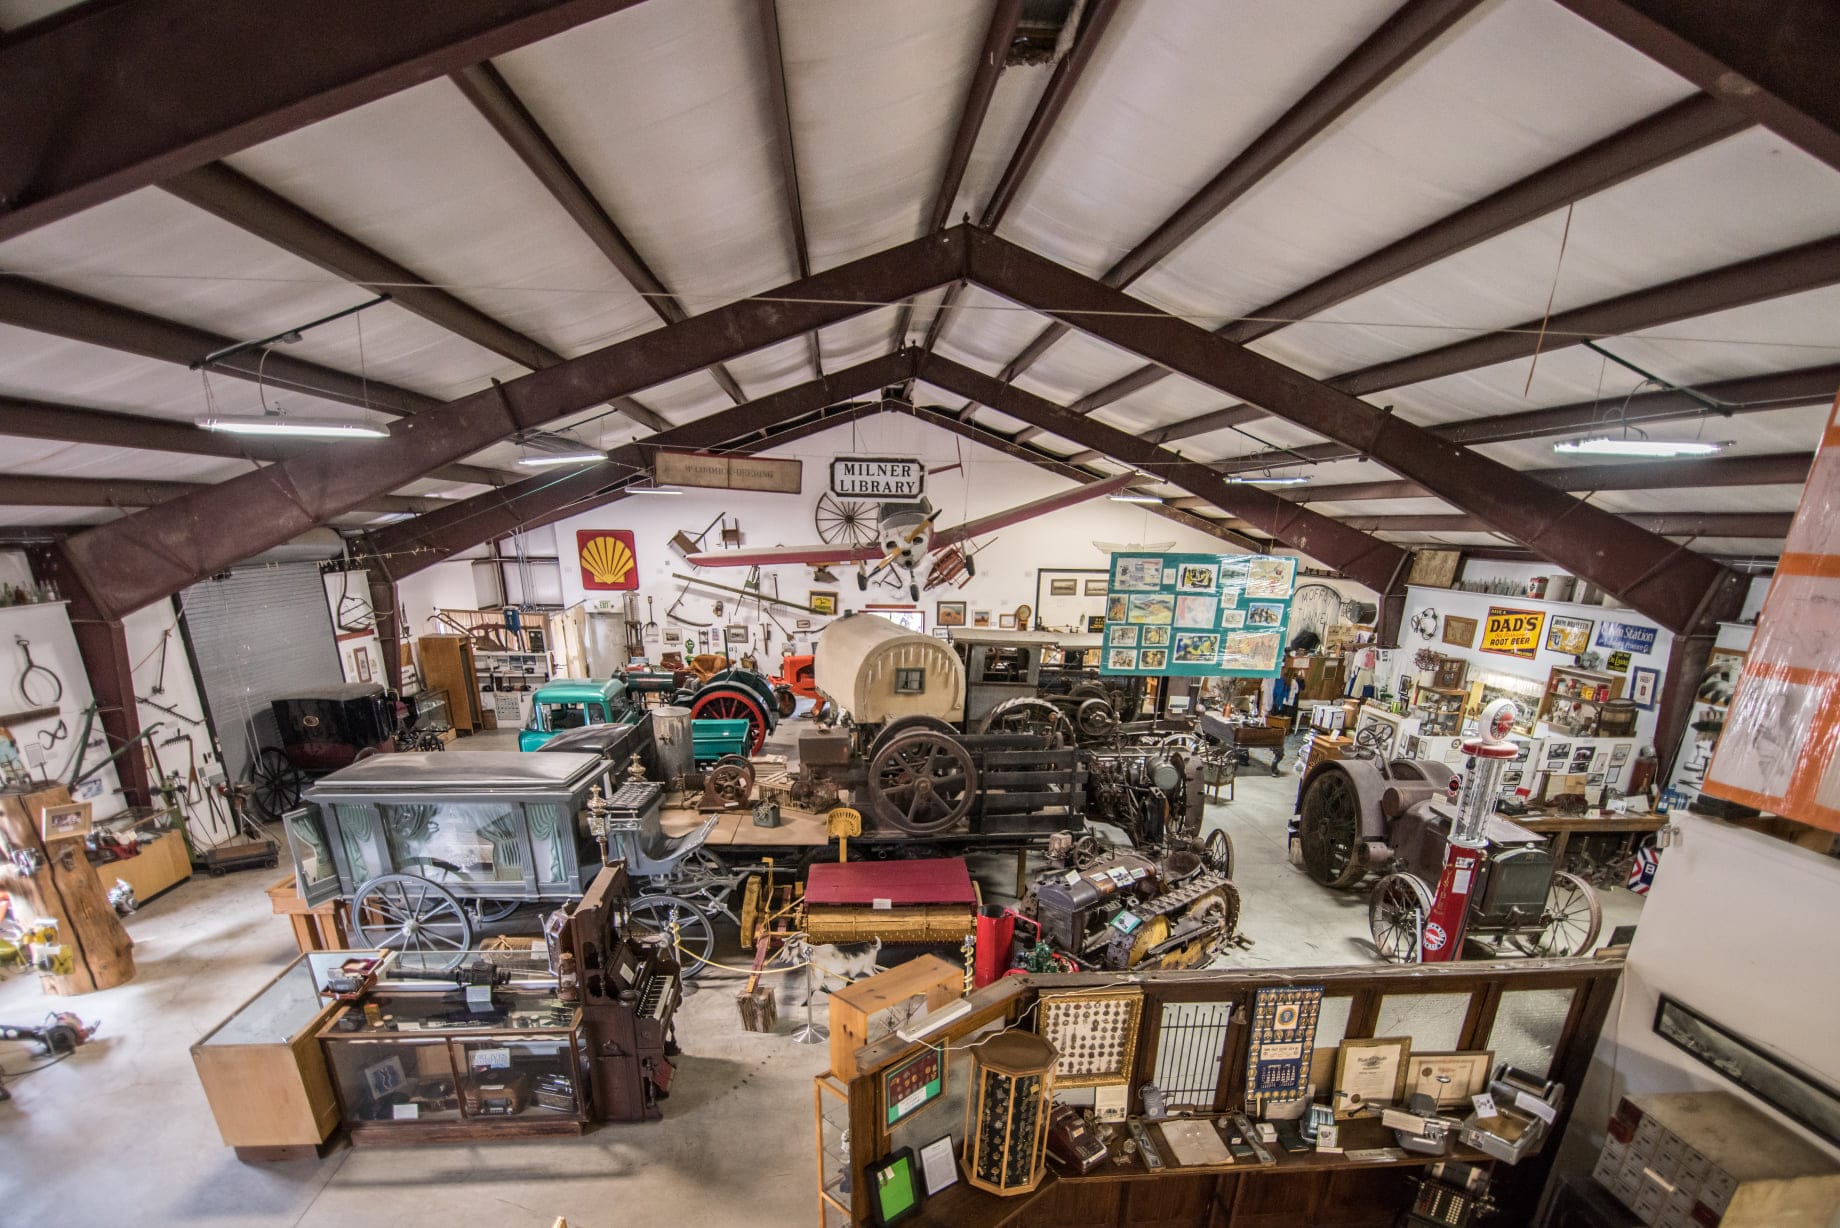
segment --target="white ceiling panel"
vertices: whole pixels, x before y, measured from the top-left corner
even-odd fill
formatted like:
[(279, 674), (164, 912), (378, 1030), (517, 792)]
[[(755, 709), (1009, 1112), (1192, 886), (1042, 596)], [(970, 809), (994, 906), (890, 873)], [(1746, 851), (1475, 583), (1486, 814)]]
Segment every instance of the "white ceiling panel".
[(1311, 510), (1336, 518), (1352, 517), (1455, 514), (1459, 510), (1439, 499), (1415, 498), (1409, 499), (1331, 501), (1315, 502), (1308, 505)]
[(1700, 512), (1795, 512), (1802, 494), (1803, 486), (1774, 484), (1744, 487), (1706, 487), (1666, 490), (1608, 491), (1592, 495), (1589, 501), (1593, 504), (1618, 513)]
[(120, 513), (110, 509), (61, 507), (49, 508), (20, 506), (0, 508), (0, 521), (7, 526), (31, 527), (36, 526), (59, 526), (94, 525), (120, 518)]
[(827, 371), (848, 367), (888, 353), (892, 350), (892, 339), (899, 307), (890, 306), (864, 313), (820, 330), (819, 335), (821, 353)]
[(802, 204), (813, 268), (821, 270), (915, 238), (926, 222), (988, 23), (989, 0), (858, 0), (844, 5), (780, 4), (778, 9)]
[[(1144, 361), (1140, 356), (1076, 330), (1062, 338), (1044, 358), (1021, 375), (1015, 382), (1063, 405), (1071, 403), (1095, 388), (1105, 385), (1141, 367)], [(1045, 324), (1046, 317), (1031, 317), (1037, 325)]]
[[(641, 4), (493, 61), (650, 268), (694, 313), (794, 279), (798, 274), (778, 169), (755, 5), (744, 0), (676, 0)], [(589, 267), (606, 265), (596, 252)]]
[(756, 399), (816, 378), (810, 362), (810, 349), (804, 338), (800, 337), (728, 361), (725, 365), (741, 384), (749, 397)]
[(969, 286), (956, 299), (936, 347), (938, 353), (955, 361), (989, 374), (996, 374), (1049, 322), (1047, 318), (979, 287)]
[(232, 166), (502, 322), (569, 356), (658, 325), (658, 320), (452, 84), (442, 78), (264, 143), (227, 159)]
[(973, 223), (979, 221), (1015, 152), (1053, 72), (1053, 64), (1011, 65), (1000, 74), (957, 194), (947, 216), (948, 224), (957, 224), (968, 214)]
[[(1142, 281), (1133, 292), (1172, 310), (1209, 313), (1221, 322), (1249, 312), (1692, 93), (1692, 86), (1547, 0), (1497, 0), (1463, 23)], [(1295, 9), (1340, 6), (1284, 6), (1286, 21)]]
[(1104, 271), (1189, 198), (1394, 10), (1394, 0), (1344, 0), (1335, 4), (1297, 4), (1281, 0), (1159, 0), (1154, 4), (1122, 5), (1053, 131), (1003, 231), (1033, 249), (1090, 274)]
[(129, 479), (184, 482), (220, 482), (252, 470), (252, 463), (232, 459), (156, 453), (142, 450), (38, 440), (8, 438), (0, 452), (0, 471), (22, 475), (92, 479)]

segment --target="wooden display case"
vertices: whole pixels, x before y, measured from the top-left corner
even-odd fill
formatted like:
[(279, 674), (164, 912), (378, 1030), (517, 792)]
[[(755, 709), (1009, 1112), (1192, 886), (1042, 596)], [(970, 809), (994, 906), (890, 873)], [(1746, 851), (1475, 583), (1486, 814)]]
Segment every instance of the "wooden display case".
[(1604, 706), (1611, 700), (1620, 698), (1624, 679), (1616, 675), (1561, 666), (1551, 670), (1536, 716), (1536, 721), (1548, 724), (1555, 734), (1573, 737), (1596, 737)]
[(424, 688), (446, 691), (453, 728), (462, 733), (470, 733), (481, 727), (483, 719), (480, 697), (481, 691), (472, 642), (467, 637), (456, 635), (427, 635), (417, 638), (416, 647)]
[(318, 1037), (322, 1025), (339, 1009), (338, 1002), (320, 993), (325, 970), (336, 968), (348, 959), (381, 957), (380, 951), (329, 951), (299, 956), (190, 1048), (191, 1055), (223, 1140), (244, 1160), (283, 1160), (310, 1157), (338, 1125), (339, 1111)]
[(318, 1031), (340, 1112), (354, 1146), (467, 1141), (579, 1134), (587, 1116), (583, 1090), (588, 1084), (587, 1055), (582, 1043), (580, 1008), (563, 1002), (553, 989), (513, 987), (465, 990), (434, 983), (434, 989), (378, 989), (339, 1009)]
[(1453, 737), (1461, 735), (1468, 695), (1468, 689), (1428, 687), (1419, 689), (1417, 710), (1420, 715), (1419, 735), (1429, 737)]
[(926, 955), (854, 983), (830, 996), (829, 1014), (831, 1071), (845, 1081), (858, 1073), (854, 1058), (857, 1050), (890, 1035), (919, 1014), (922, 1002), (926, 1010), (936, 1009), (959, 996), (964, 988), (964, 970), (936, 955)]

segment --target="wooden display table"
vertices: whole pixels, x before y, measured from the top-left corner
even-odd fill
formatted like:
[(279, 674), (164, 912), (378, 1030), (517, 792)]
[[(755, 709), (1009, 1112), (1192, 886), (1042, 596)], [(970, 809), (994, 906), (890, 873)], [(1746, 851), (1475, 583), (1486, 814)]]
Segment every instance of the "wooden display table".
[(1511, 820), (1517, 825), (1533, 832), (1550, 835), (1552, 839), (1551, 850), (1555, 866), (1563, 866), (1570, 838), (1575, 833), (1620, 835), (1628, 837), (1655, 832), (1667, 825), (1667, 819), (1646, 812), (1608, 815), (1604, 817), (1572, 816), (1537, 817), (1531, 816)]
[(133, 890), (137, 903), (143, 904), (191, 877), (192, 869), (189, 853), (183, 832), (172, 830), (142, 844), (137, 855), (122, 861), (103, 863), (95, 868), (105, 887), (112, 887), (116, 880), (126, 881)]
[(314, 951), (352, 949), (347, 923), (344, 901), (335, 899), (309, 909), (299, 895), (295, 876), (290, 873), (266, 889), (274, 914), (287, 916), (292, 926), (298, 949), (303, 954)]

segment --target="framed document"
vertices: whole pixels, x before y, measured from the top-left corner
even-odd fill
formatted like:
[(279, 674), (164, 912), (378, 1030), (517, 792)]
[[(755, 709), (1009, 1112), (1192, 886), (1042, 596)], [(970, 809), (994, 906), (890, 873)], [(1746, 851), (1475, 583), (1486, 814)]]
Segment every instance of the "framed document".
[(919, 1154), (927, 1195), (931, 1198), (958, 1181), (958, 1170), (954, 1161), (952, 1136), (947, 1134), (921, 1148)]
[(1411, 1042), (1409, 1037), (1343, 1040), (1337, 1059), (1334, 1089), (1338, 1100), (1345, 1098), (1349, 1103), (1379, 1105), (1398, 1104), (1404, 1099)]
[(1494, 1054), (1490, 1051), (1439, 1053), (1412, 1053), (1409, 1058), (1408, 1095), (1423, 1093), (1432, 1097), (1440, 1109), (1465, 1104), (1472, 1095), (1486, 1090)]

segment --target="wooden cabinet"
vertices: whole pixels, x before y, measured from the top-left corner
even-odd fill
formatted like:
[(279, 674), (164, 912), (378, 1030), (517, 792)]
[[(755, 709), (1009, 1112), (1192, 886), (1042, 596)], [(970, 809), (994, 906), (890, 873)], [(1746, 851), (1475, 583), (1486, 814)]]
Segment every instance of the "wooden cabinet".
[(1600, 718), (1607, 703), (1621, 695), (1625, 679), (1615, 675), (1561, 666), (1552, 669), (1535, 718), (1551, 726), (1555, 734), (1576, 737), (1592, 737), (1597, 735)]
[(126, 881), (134, 891), (137, 902), (142, 903), (190, 878), (192, 869), (184, 835), (173, 829), (141, 844), (138, 855), (129, 859), (98, 865), (97, 871), (105, 886), (111, 888), (116, 880)]
[(337, 1011), (339, 1003), (320, 994), (320, 969), (335, 968), (349, 958), (375, 957), (381, 952), (324, 952), (298, 957), (191, 1048), (193, 1061), (223, 1139), (243, 1160), (280, 1160), (309, 1157), (338, 1124), (338, 1108), (318, 1038), (320, 1027)]
[(855, 1055), (860, 1048), (888, 1036), (924, 1010), (935, 1010), (961, 995), (964, 983), (964, 969), (930, 953), (859, 981), (831, 995), (829, 1009), (831, 1071), (846, 1081), (858, 1073)]
[(15, 911), (28, 918), (49, 918), (57, 923), (58, 943), (69, 950), (69, 971), (41, 973), (40, 982), (45, 992), (58, 995), (82, 994), (123, 984), (134, 977), (132, 943), (107, 899), (104, 884), (85, 854), (82, 839), (43, 840), (41, 826), (44, 808), (69, 804), (72, 799), (63, 784), (14, 786), (0, 791), (0, 834), (12, 850), (36, 854), (31, 874), (14, 874), (5, 889), (16, 898)]
[(481, 701), (481, 689), (471, 639), (456, 635), (426, 635), (417, 639), (417, 651), (421, 666), (424, 688), (446, 692), (454, 729), (470, 734), (484, 725)]

